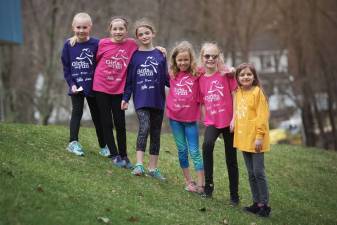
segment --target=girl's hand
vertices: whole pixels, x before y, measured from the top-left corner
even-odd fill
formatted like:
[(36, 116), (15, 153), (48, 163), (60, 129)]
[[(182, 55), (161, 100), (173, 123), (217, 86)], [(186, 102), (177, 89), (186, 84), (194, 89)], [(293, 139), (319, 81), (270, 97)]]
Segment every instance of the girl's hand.
[(127, 102), (123, 100), (122, 99), (121, 106), (121, 110), (127, 110), (128, 108), (128, 102)]
[(235, 76), (236, 70), (234, 67), (230, 67), (229, 70), (228, 74), (226, 75)]
[(234, 118), (233, 118), (230, 123), (230, 132), (233, 133), (234, 132), (235, 124), (234, 126), (235, 122), (234, 124)]
[(71, 90), (72, 93), (77, 93), (77, 86), (76, 85), (72, 85)]
[(224, 67), (220, 67), (219, 70), (220, 74), (224, 76), (225, 75), (232, 77), (236, 76), (235, 75), (236, 69), (234, 67), (230, 67), (222, 66)]
[(166, 48), (160, 46), (156, 46), (155, 48), (162, 52), (165, 57), (167, 56), (167, 52)]
[(255, 151), (258, 153), (262, 150), (263, 140), (261, 139), (256, 139), (255, 142)]

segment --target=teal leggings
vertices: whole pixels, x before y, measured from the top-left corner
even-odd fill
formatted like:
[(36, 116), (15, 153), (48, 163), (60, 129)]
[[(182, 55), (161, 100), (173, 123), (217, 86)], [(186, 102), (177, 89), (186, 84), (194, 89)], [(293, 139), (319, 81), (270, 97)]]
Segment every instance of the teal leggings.
[(189, 168), (188, 152), (189, 152), (194, 165), (196, 171), (203, 170), (203, 164), (201, 155), (199, 151), (199, 139), (198, 126), (196, 122), (181, 122), (170, 119), (170, 124), (172, 131), (176, 144), (178, 151), (178, 156), (181, 168)]

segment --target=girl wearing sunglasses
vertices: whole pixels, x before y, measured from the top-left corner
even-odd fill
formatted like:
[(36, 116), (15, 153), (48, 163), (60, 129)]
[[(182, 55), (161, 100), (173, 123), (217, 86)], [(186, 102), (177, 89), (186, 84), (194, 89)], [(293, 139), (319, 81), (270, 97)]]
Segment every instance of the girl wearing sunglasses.
[(233, 94), (237, 86), (237, 84), (234, 76), (226, 76), (223, 71), (225, 67), (223, 57), (217, 44), (213, 43), (204, 43), (200, 52), (200, 61), (205, 71), (200, 77), (199, 81), (200, 93), (200, 101), (202, 104), (202, 110), (204, 117), (205, 130), (204, 137), (204, 141), (202, 147), (204, 166), (205, 178), (204, 197), (211, 197), (214, 189), (213, 174), (213, 153), (215, 142), (220, 134), (222, 134), (224, 140), (226, 161), (229, 180), (230, 198), (230, 203), (236, 206), (239, 202), (238, 187), (238, 172), (237, 155), (236, 150), (233, 146), (233, 134), (230, 128), (232, 123), (233, 113)]

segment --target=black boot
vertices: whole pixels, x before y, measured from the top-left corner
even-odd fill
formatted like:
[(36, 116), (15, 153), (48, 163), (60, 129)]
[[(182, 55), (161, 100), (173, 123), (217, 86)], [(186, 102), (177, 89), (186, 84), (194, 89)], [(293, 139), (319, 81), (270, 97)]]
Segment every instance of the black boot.
[(257, 213), (258, 216), (263, 217), (269, 217), (271, 211), (271, 207), (267, 206), (268, 205), (263, 205)]
[(260, 206), (259, 208), (257, 203), (254, 203), (250, 206), (248, 206), (243, 208), (244, 210), (244, 211), (255, 214), (259, 212), (260, 210)]
[(214, 185), (212, 184), (205, 184), (204, 191), (201, 195), (202, 197), (207, 198), (211, 198), (212, 196), (212, 194), (214, 189)]

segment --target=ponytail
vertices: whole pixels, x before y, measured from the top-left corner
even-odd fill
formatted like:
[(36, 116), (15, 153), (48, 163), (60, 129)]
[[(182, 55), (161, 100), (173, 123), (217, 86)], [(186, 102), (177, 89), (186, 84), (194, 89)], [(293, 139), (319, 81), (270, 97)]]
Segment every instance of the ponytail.
[(72, 47), (76, 44), (77, 40), (77, 36), (76, 35), (72, 36), (72, 37), (68, 39), (71, 47)]

